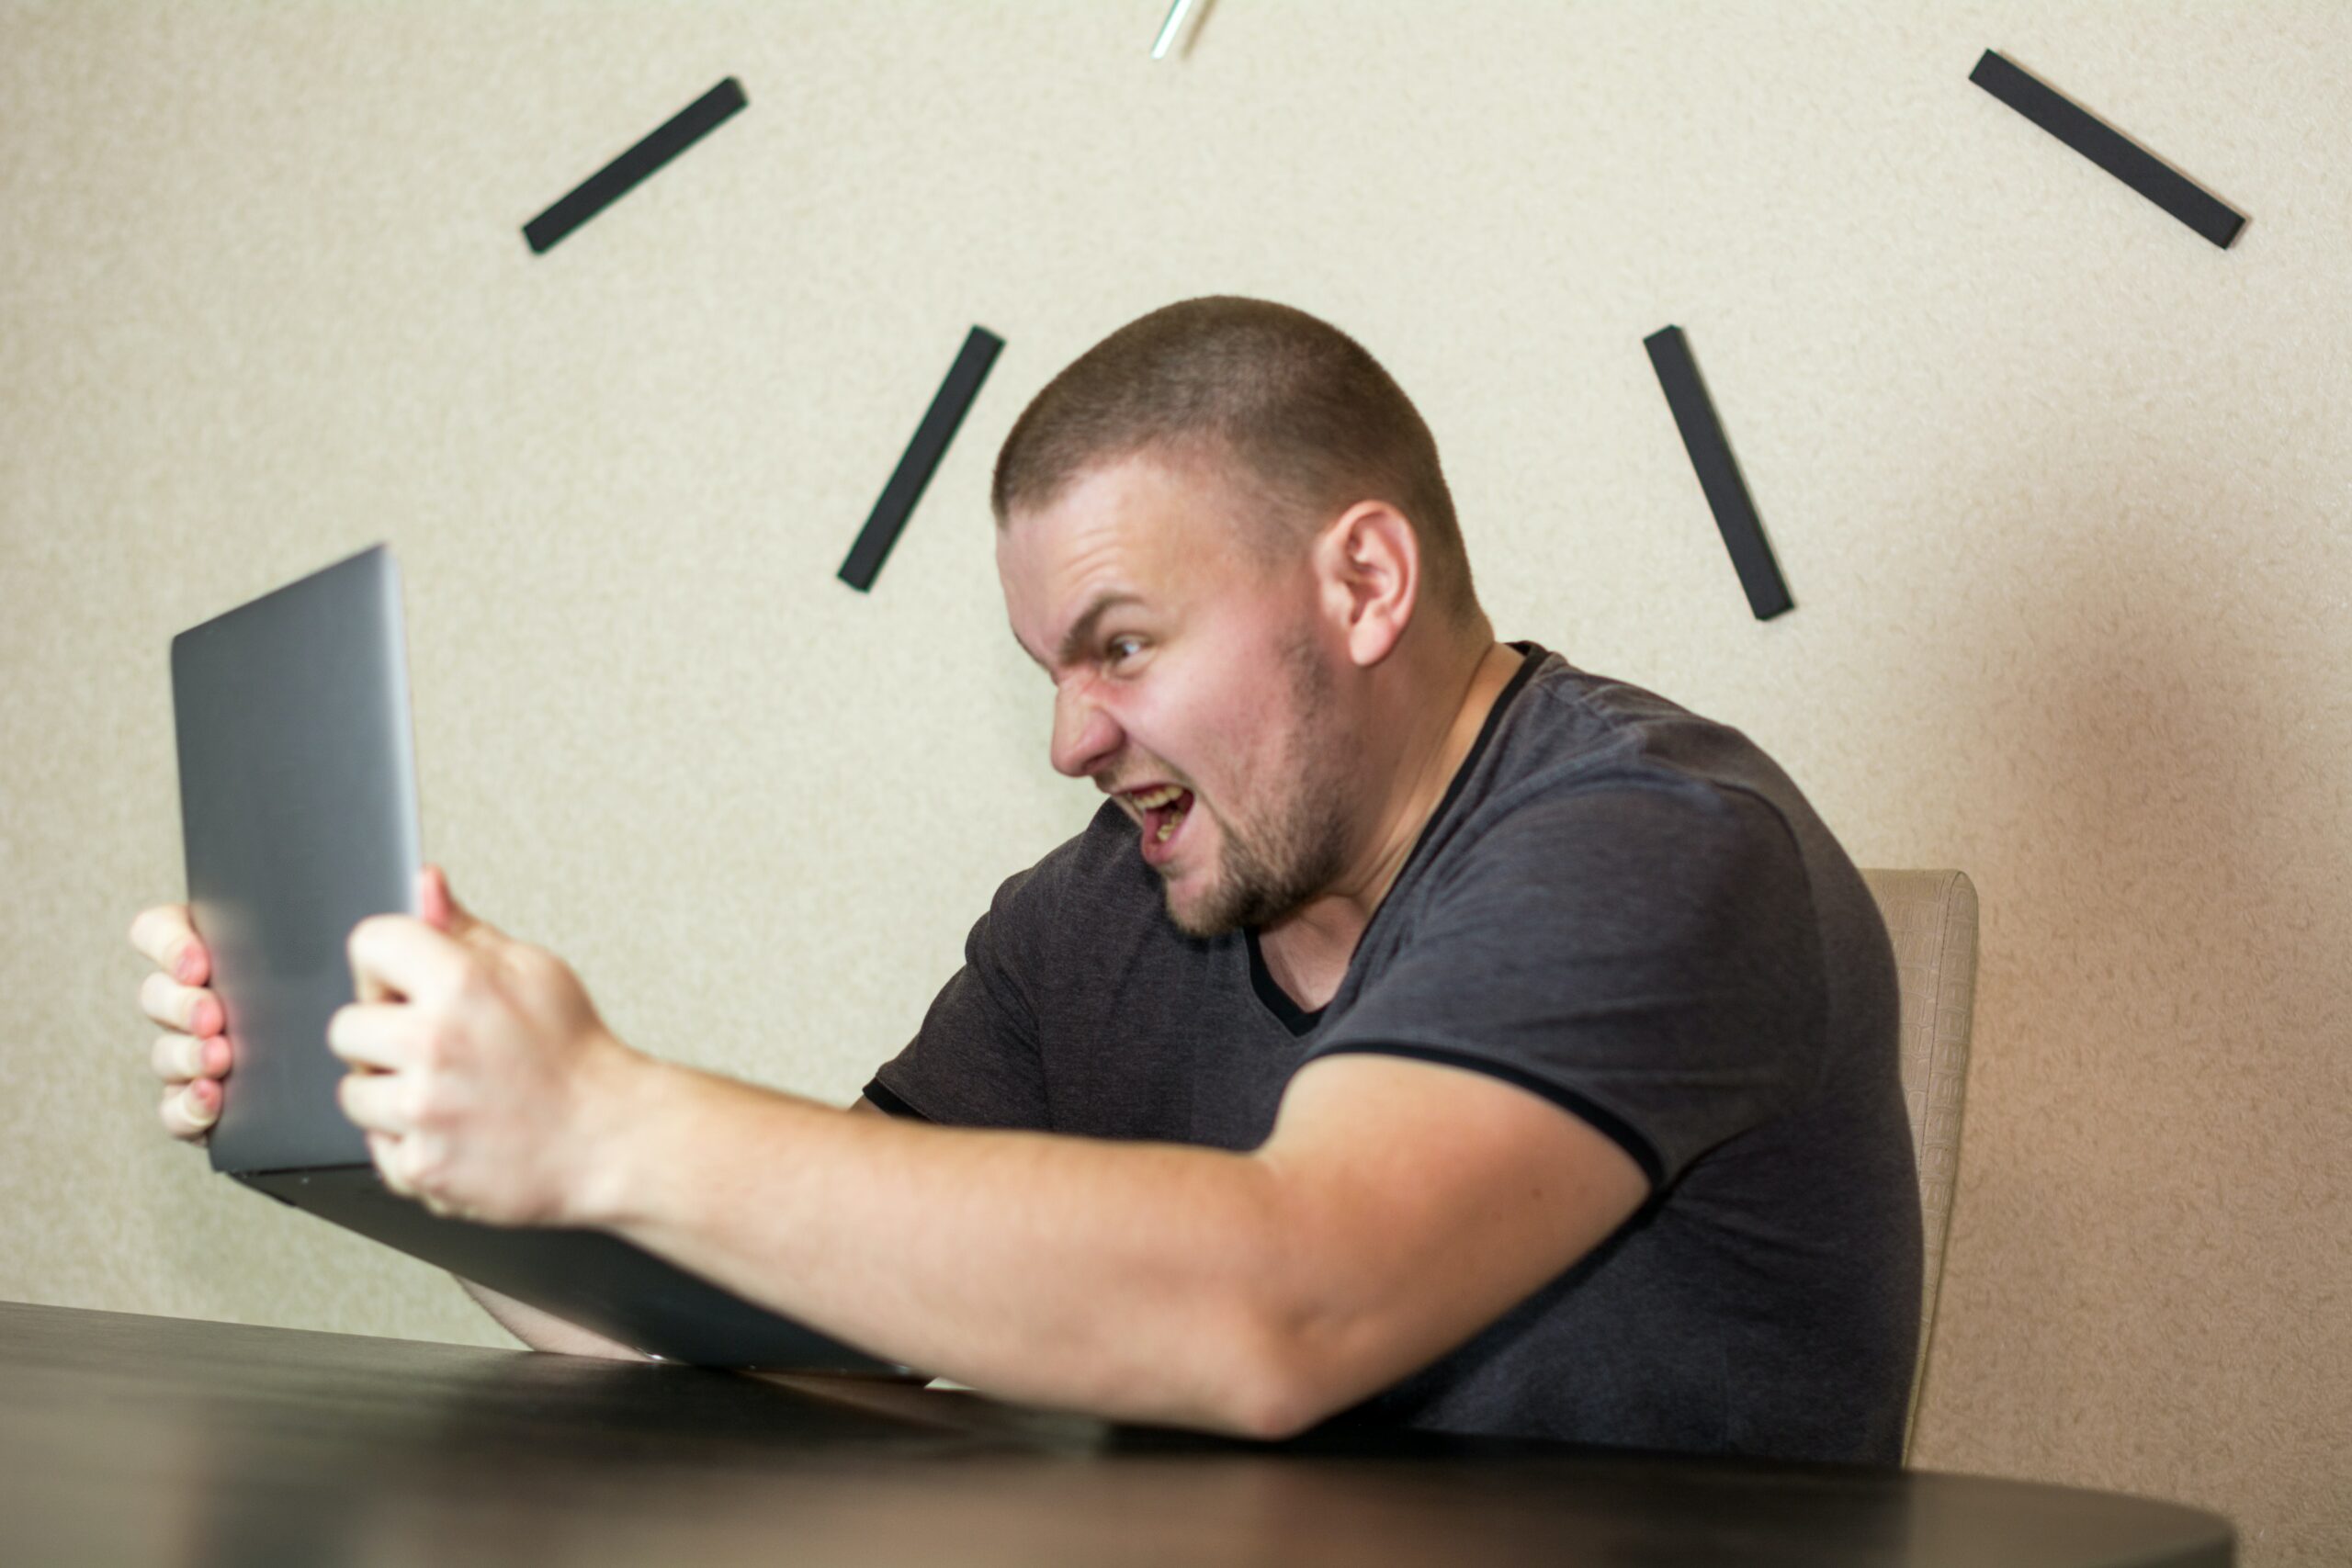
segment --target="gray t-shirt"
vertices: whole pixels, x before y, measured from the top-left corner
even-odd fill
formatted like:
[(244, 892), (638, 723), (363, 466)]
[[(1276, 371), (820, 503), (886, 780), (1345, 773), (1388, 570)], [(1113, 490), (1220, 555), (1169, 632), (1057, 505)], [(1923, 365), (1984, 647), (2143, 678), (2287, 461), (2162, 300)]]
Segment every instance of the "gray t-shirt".
[(1436, 1363), (1334, 1419), (1348, 1423), (1806, 1459), (1899, 1462), (1920, 1308), (1921, 1236), (1914, 1158), (1899, 1083), (1895, 975), (1885, 927), (1859, 873), (1788, 776), (1736, 730), (1521, 642), (1526, 656), (1361, 941), (1337, 993), (1320, 1011), (1304, 1012), (1271, 978), (1251, 931), (1203, 941), (1175, 928), (1129, 818), (1108, 802), (1087, 829), (1001, 886), (916, 1037), (865, 1090), (883, 1110), (942, 1122), (1251, 1149), (1265, 1140), (1287, 1080), (1306, 1060), (1342, 1052), (1387, 1054), (1472, 1067), (1540, 1094), (1623, 1145), (1652, 1182), (1646, 1205), (1591, 1254)]

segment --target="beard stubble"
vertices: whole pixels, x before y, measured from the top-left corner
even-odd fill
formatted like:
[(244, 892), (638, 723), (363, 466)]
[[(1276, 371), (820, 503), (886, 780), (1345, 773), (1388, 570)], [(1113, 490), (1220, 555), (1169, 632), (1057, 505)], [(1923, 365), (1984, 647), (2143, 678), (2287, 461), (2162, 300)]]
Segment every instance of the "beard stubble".
[(1332, 703), (1333, 684), (1311, 641), (1303, 638), (1284, 648), (1282, 660), (1295, 718), (1274, 770), (1289, 784), (1270, 792), (1267, 819), (1246, 829), (1210, 806), (1224, 847), (1217, 878), (1189, 913), (1179, 911), (1172, 884), (1166, 891), (1170, 919), (1191, 937), (1212, 937), (1244, 928), (1264, 927), (1304, 905), (1335, 881), (1346, 864), (1349, 829), (1364, 786), (1362, 749), (1338, 718)]

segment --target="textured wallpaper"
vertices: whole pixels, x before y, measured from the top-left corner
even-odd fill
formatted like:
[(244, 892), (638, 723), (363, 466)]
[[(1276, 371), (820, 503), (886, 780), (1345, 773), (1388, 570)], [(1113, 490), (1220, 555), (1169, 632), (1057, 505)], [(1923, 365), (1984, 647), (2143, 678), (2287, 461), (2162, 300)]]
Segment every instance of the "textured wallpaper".
[[(2154, 1493), (2230, 1513), (2256, 1568), (2352, 1555), (2352, 1251), (2343, 1242), (2352, 1180), (2352, 10), (2337, 5), (1355, 5), (1216, 0), (1179, 57), (1149, 61), (1162, 0), (999, 6), (194, 5), (0, 6), (0, 982), (11, 1090), (0, 1102), (0, 1297), (494, 1344), (502, 1337), (436, 1274), (217, 1180), (155, 1130), (129, 918), (183, 891), (165, 649), (173, 632), (380, 538), (403, 561), (425, 838), (462, 899), (574, 963), (623, 1036), (656, 1052), (842, 1100), (911, 1032), (994, 886), (1084, 822), (1094, 794), (1047, 767), (1048, 689), (1005, 633), (985, 499), (993, 450), (1026, 398), (1075, 353), (1141, 310), (1199, 292), (1261, 293), (1326, 315), (1387, 363), (1435, 428), (1496, 625), (1746, 728), (1787, 766), (1865, 866), (1964, 869), (1983, 898), (1974, 1058), (1918, 1463)], [(1669, 321), (1688, 333), (1798, 607), (1752, 619), (1641, 345)], [(1996, 47), (2252, 216), (2219, 251), (1967, 82)], [(970, 325), (1008, 344), (870, 596), (833, 575)], [(522, 223), (726, 75), (749, 107), (544, 256)]]

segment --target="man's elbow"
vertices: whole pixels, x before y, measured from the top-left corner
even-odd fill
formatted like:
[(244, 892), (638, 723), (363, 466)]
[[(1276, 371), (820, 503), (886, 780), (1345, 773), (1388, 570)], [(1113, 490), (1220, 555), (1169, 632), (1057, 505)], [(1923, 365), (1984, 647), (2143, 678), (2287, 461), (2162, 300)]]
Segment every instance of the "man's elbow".
[(1227, 1340), (1228, 1355), (1216, 1382), (1220, 1391), (1212, 1413), (1213, 1429), (1224, 1435), (1261, 1441), (1277, 1441), (1295, 1437), (1334, 1414), (1348, 1403), (1347, 1393), (1327, 1371), (1304, 1334), (1291, 1322), (1255, 1324)]
[(1218, 1429), (1226, 1435), (1265, 1442), (1281, 1441), (1302, 1434), (1332, 1412), (1317, 1402), (1277, 1382), (1262, 1389), (1251, 1390), (1236, 1402)]

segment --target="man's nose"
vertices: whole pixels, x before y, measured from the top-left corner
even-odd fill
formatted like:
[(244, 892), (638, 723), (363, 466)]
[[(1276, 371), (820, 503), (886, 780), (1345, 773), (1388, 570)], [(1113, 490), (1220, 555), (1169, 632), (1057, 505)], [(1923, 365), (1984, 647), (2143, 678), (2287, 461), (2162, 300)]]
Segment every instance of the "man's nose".
[(1072, 778), (1091, 776), (1102, 772), (1123, 740), (1123, 734), (1116, 722), (1072, 684), (1057, 691), (1051, 757), (1056, 771)]

